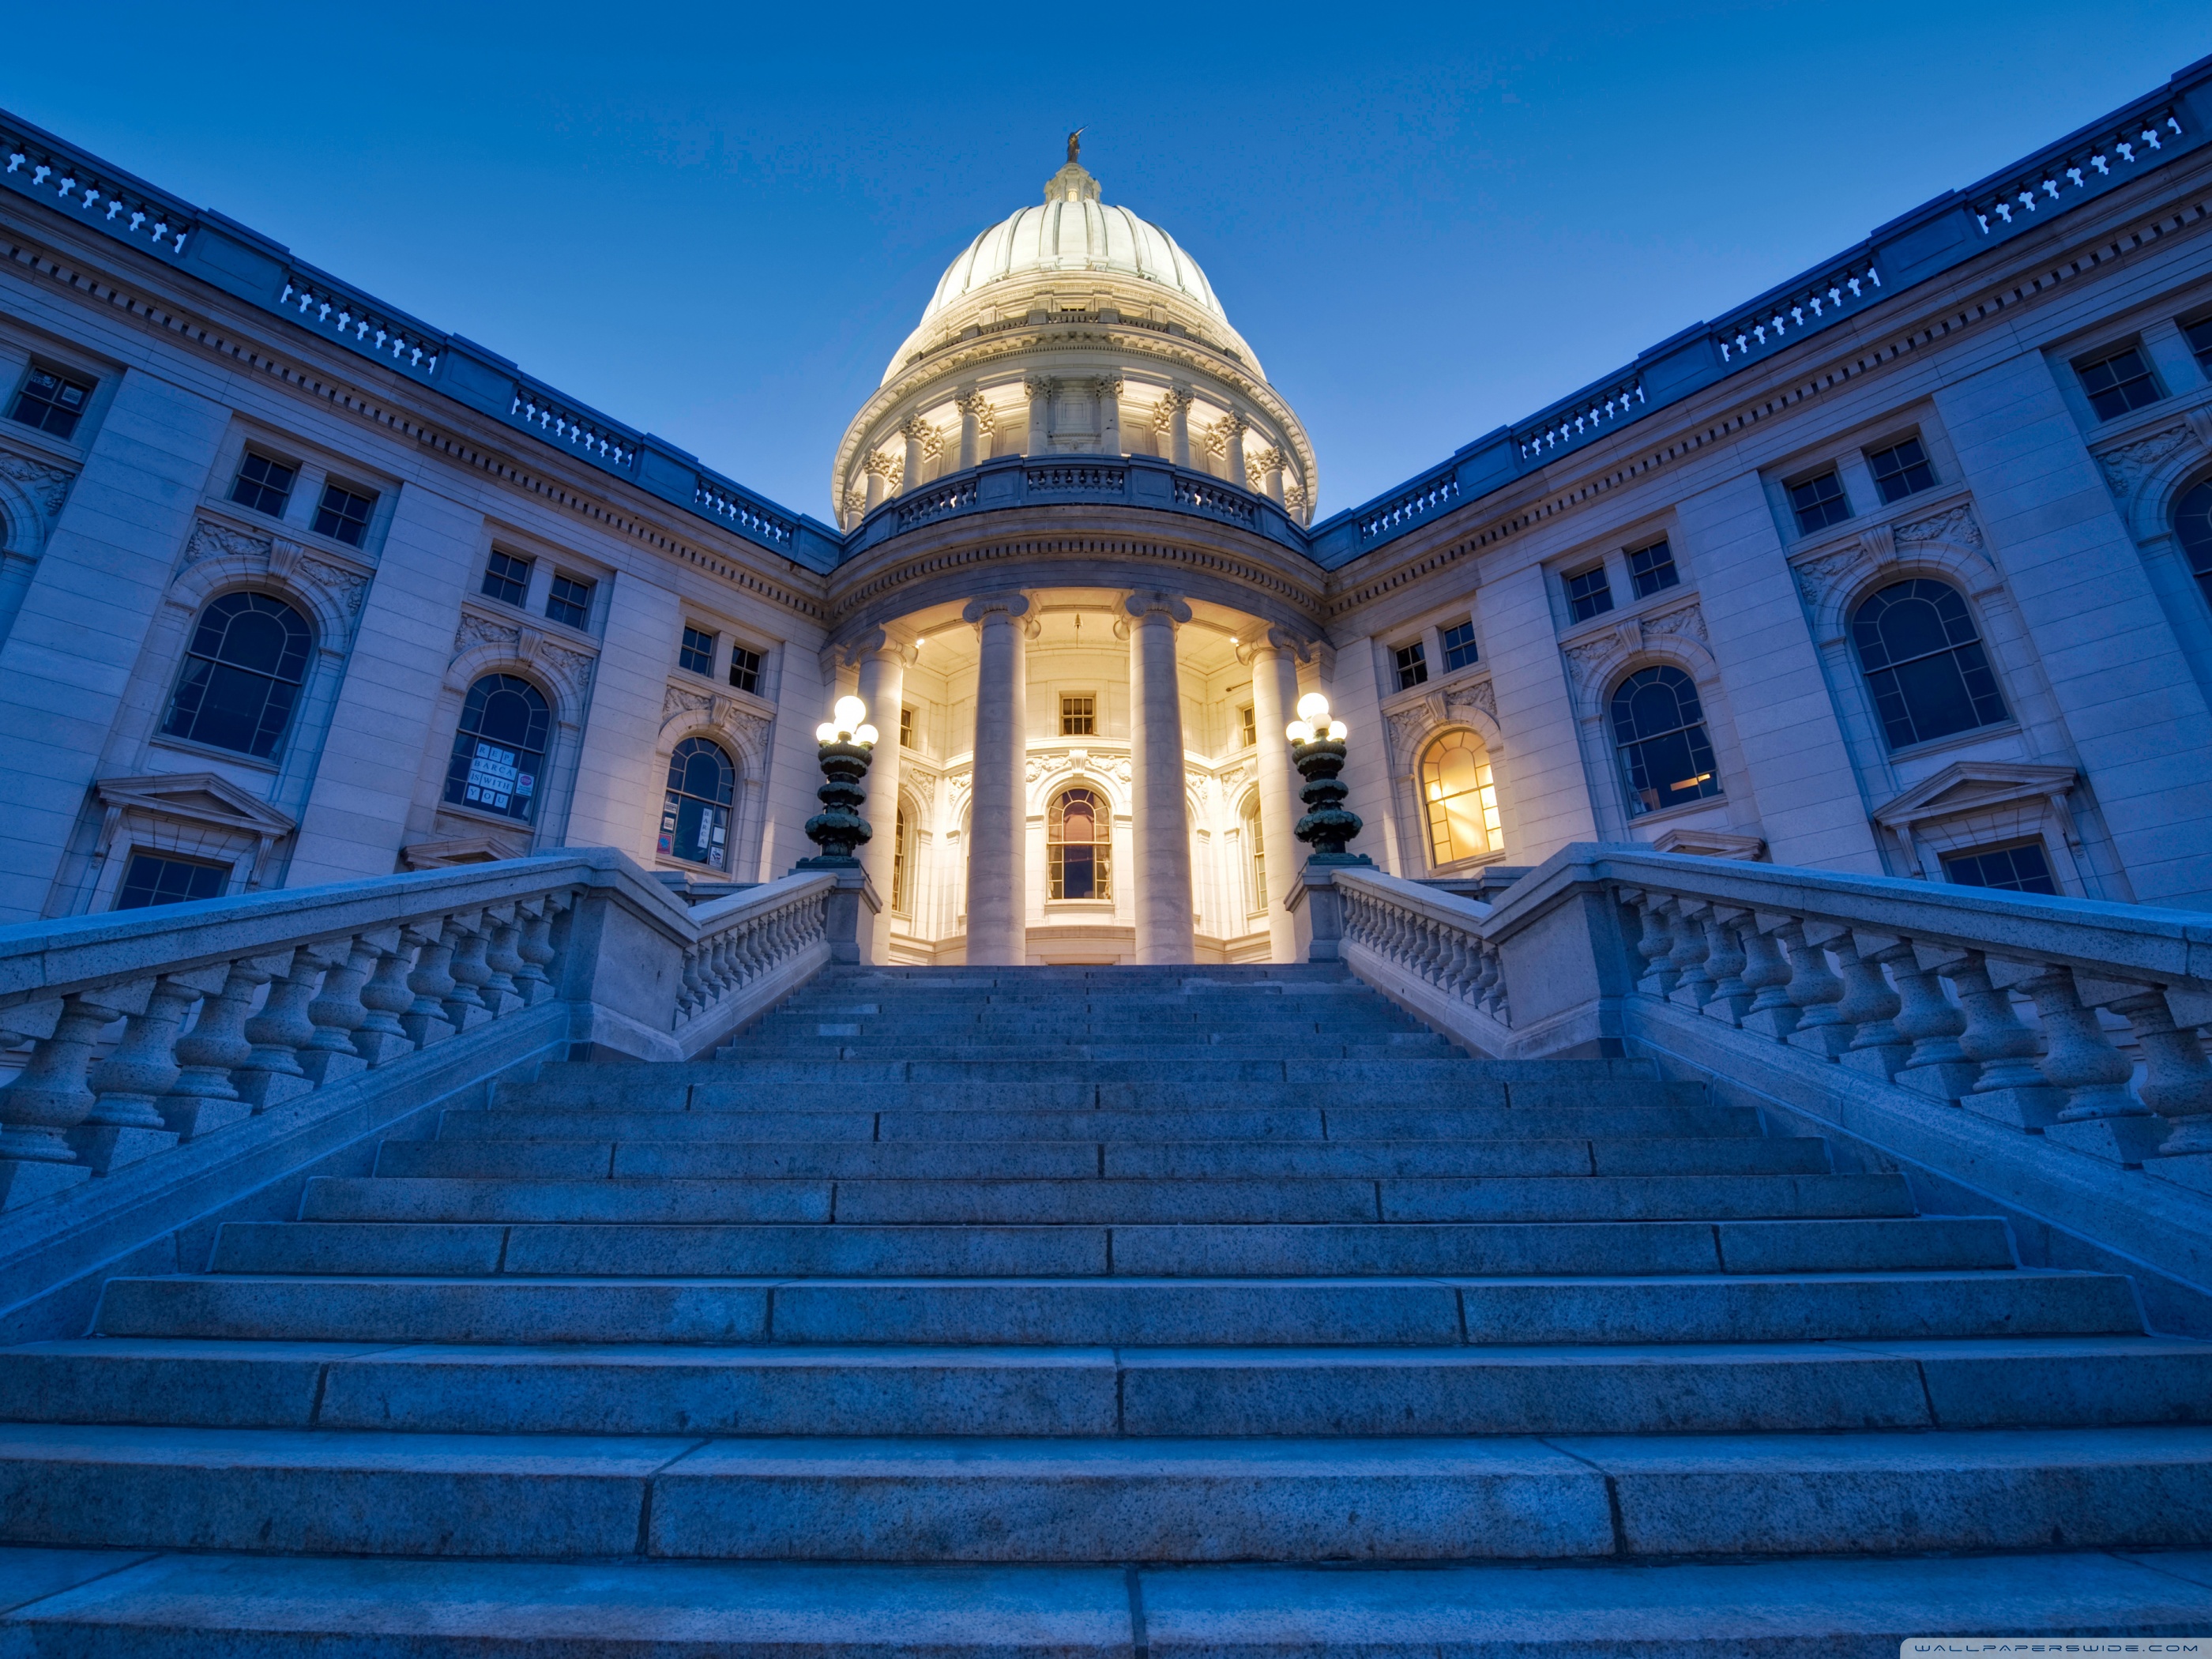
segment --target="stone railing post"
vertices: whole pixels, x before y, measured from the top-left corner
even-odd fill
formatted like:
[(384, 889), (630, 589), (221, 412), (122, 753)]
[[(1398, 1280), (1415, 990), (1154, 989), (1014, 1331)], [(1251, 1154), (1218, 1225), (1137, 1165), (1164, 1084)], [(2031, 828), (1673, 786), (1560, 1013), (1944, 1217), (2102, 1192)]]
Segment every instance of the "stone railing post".
[(448, 922), (429, 921), (404, 930), (403, 940), (417, 952), (415, 966), (406, 980), (413, 998), (401, 1024), (408, 1036), (419, 1049), (456, 1035), (455, 1026), (447, 1017), (444, 1000), (453, 992), (456, 982), (449, 970), (455, 942)]
[(1774, 932), (1788, 954), (1793, 969), (1788, 989), (1798, 1015), (1786, 1039), (1790, 1045), (1831, 1060), (1849, 1048), (1850, 1027), (1840, 1025), (1836, 1006), (1845, 994), (1843, 981), (1830, 969), (1821, 940), (1842, 930), (1824, 928), (1793, 918)]
[(1910, 951), (1903, 940), (1881, 935), (1847, 933), (1830, 946), (1843, 970), (1847, 992), (1837, 1009), (1839, 1020), (1855, 1028), (1850, 1048), (1837, 1057), (1842, 1065), (1886, 1080), (1905, 1061), (1911, 1046), (1893, 1024), (1893, 1017), (1901, 1010), (1902, 1000), (1886, 977), (1881, 958), (1887, 953)]
[(145, 990), (140, 1007), (130, 1015), (122, 1042), (92, 1071), (90, 1083), (99, 1097), (94, 1109), (69, 1139), (79, 1158), (100, 1174), (175, 1146), (179, 1137), (167, 1127), (158, 1104), (182, 1074), (174, 1053), (179, 1032), (193, 1006), (204, 995), (219, 989), (227, 975), (220, 969), (163, 976)]
[(1953, 1103), (1972, 1085), (1980, 1068), (1960, 1048), (1958, 1039), (1967, 1025), (1965, 1013), (1945, 996), (1935, 968), (1948, 955), (1911, 944), (1901, 956), (1886, 954), (1902, 1005), (1892, 1024), (1912, 1044), (1904, 1064), (1893, 1073), (1893, 1082), (1934, 1099)]
[(1741, 924), (1748, 919), (1747, 911), (1717, 907), (1709, 911), (1704, 922), (1708, 947), (1705, 969), (1712, 978), (1712, 988), (1702, 1008), (1705, 1015), (1739, 1025), (1755, 999), (1744, 976), (1750, 957), (1740, 937)]
[(324, 972), (321, 953), (304, 945), (295, 951), (283, 974), (271, 982), (261, 1011), (245, 1022), (244, 1034), (252, 1046), (247, 1058), (233, 1072), (233, 1085), (258, 1113), (313, 1091), (315, 1084), (299, 1062), (298, 1051), (307, 1047), (314, 1036), (314, 1027), (307, 1012)]
[(158, 1108), (166, 1125), (187, 1142), (250, 1115), (254, 1109), (233, 1084), (234, 1071), (250, 1058), (253, 1047), (244, 1034), (256, 993), (289, 964), (287, 955), (245, 958), (228, 963), (220, 991), (202, 1001), (194, 1026), (177, 1040), (174, 1051), (182, 1069)]
[(93, 1112), (97, 1099), (87, 1079), (92, 1052), (102, 1031), (118, 1018), (116, 1009), (81, 992), (64, 997), (52, 1033), (37, 1042), (22, 1071), (0, 1094), (0, 1202), (10, 1206), (84, 1179), (89, 1170), (78, 1163), (68, 1138)]
[(1979, 1115), (2022, 1128), (2039, 1128), (2055, 1121), (2063, 1103), (2063, 1093), (2052, 1086), (2033, 1060), (2040, 1045), (2036, 1034), (2016, 1018), (2009, 992), (1994, 984), (1984, 956), (1970, 951), (1940, 966), (1937, 971), (1953, 985), (1967, 1024), (1959, 1042), (1962, 1051), (1982, 1068), (1972, 1088), (1962, 1093), (1959, 1104)]
[(1771, 928), (1795, 923), (1789, 919), (1754, 912), (1750, 925), (1740, 931), (1747, 961), (1741, 979), (1756, 994), (1739, 1022), (1743, 1028), (1778, 1042), (1785, 1041), (1796, 1024), (1800, 1012), (1787, 990), (1794, 972)]

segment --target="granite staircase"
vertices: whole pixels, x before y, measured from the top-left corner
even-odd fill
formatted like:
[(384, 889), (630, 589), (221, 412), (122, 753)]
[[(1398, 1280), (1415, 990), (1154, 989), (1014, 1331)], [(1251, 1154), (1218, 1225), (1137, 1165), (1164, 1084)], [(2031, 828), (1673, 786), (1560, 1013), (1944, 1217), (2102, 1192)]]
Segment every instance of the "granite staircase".
[(1899, 1175), (1837, 1167), (1826, 1141), (1784, 1136), (1637, 1061), (1471, 1059), (1334, 969), (832, 969), (703, 1064), (555, 1066), (380, 1152), (373, 1176), (313, 1181), (295, 1223), (225, 1225), (202, 1272), (111, 1280), (89, 1336), (0, 1352), (0, 1655), (1894, 1655), (1900, 1636), (1977, 1630), (2212, 1633), (2212, 1346), (2149, 1334), (2126, 1278), (2023, 1268), (1999, 1219), (1917, 1214)]

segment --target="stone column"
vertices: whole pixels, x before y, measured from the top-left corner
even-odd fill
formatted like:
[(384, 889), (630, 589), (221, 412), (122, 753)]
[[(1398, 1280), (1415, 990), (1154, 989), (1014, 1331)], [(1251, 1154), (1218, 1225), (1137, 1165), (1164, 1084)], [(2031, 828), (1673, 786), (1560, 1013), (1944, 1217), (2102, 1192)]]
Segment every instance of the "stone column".
[(1279, 506), (1285, 506), (1285, 474), (1288, 459), (1281, 448), (1271, 447), (1261, 453), (1258, 459), (1263, 476), (1264, 493)]
[(1239, 653), (1252, 668), (1261, 830), (1265, 856), (1271, 960), (1280, 963), (1298, 960), (1296, 918), (1285, 904), (1297, 866), (1293, 776), (1285, 730), (1294, 712), (1297, 696), (1296, 641), (1281, 629), (1269, 628)]
[(848, 649), (848, 658), (858, 666), (856, 694), (866, 707), (866, 720), (878, 727), (879, 737), (865, 783), (867, 797), (863, 812), (873, 834), (860, 850), (861, 866), (878, 894), (878, 908), (872, 919), (873, 945), (869, 951), (868, 916), (861, 916), (863, 959), (880, 963), (888, 961), (896, 839), (896, 817), (902, 756), (898, 741), (904, 669), (918, 659), (918, 649), (902, 634), (878, 627)]
[(1011, 593), (977, 599), (964, 607), (963, 619), (979, 629), (979, 657), (970, 823), (967, 851), (967, 961), (973, 965), (1018, 965), (1026, 958), (1025, 647), (1031, 603), (1024, 594)]
[(1125, 600), (1131, 651), (1132, 760), (1134, 795), (1133, 866), (1137, 957), (1140, 963), (1191, 963), (1194, 959), (1193, 896), (1185, 779), (1185, 760), (1176, 654), (1176, 628), (1191, 618), (1190, 608), (1180, 599), (1162, 592), (1139, 592)]
[(979, 465), (981, 442), (988, 408), (986, 399), (980, 394), (971, 390), (957, 398), (956, 405), (961, 413), (958, 458), (958, 469), (964, 471)]
[(879, 453), (871, 453), (864, 463), (866, 479), (864, 513), (872, 511), (884, 501), (889, 490), (890, 465)]
[(1028, 400), (1028, 433), (1024, 454), (1032, 457), (1046, 455), (1050, 452), (1050, 411), (1056, 383), (1048, 377), (1031, 376), (1025, 380), (1024, 386)]
[(904, 422), (900, 429), (906, 444), (901, 493), (909, 492), (919, 488), (922, 481), (927, 442), (934, 435), (934, 428), (925, 420), (918, 416)]
[(1228, 481), (1239, 489), (1249, 489), (1249, 476), (1246, 465), (1244, 435), (1250, 428), (1242, 415), (1232, 410), (1222, 424), (1221, 430), (1224, 441), (1224, 467)]
[(1124, 383), (1117, 374), (1100, 377), (1094, 384), (1101, 451), (1108, 456), (1119, 456), (1124, 453), (1120, 429), (1120, 400)]
[(1170, 415), (1170, 459), (1175, 465), (1187, 469), (1191, 466), (1189, 411), (1194, 401), (1193, 394), (1187, 386), (1177, 385), (1171, 388), (1162, 400)]

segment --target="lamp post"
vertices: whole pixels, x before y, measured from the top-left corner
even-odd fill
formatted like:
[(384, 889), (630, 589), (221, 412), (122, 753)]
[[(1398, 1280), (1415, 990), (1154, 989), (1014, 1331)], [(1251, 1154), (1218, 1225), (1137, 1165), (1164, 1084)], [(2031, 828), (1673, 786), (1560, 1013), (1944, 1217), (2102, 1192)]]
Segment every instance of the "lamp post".
[(1361, 818), (1341, 805), (1349, 790), (1338, 776), (1347, 758), (1346, 725), (1332, 718), (1328, 697), (1316, 691), (1301, 697), (1296, 708), (1298, 717), (1285, 727), (1293, 763), (1306, 781), (1299, 794), (1309, 809), (1294, 828), (1294, 836), (1313, 847), (1309, 865), (1368, 866), (1372, 862), (1364, 855), (1348, 853), (1346, 844), (1364, 828)]
[(832, 719), (817, 726), (818, 761), (826, 779), (817, 793), (825, 809), (806, 821), (803, 832), (822, 849), (817, 855), (799, 861), (798, 869), (857, 869), (856, 848), (872, 837), (872, 828), (860, 812), (866, 797), (863, 784), (879, 733), (866, 720), (866, 708), (860, 698), (848, 696), (836, 701)]

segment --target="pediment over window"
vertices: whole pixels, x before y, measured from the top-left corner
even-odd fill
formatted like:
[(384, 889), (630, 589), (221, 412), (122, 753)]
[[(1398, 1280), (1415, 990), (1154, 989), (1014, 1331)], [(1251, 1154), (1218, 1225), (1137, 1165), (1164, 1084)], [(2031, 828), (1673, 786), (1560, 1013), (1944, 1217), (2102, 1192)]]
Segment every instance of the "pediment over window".
[(1755, 861), (1762, 859), (1766, 843), (1759, 836), (1703, 829), (1672, 827), (1655, 839), (1651, 846), (1657, 852)]
[(526, 856), (529, 851), (526, 838), (511, 840), (489, 834), (437, 839), (410, 843), (401, 849), (401, 859), (409, 871), (450, 867), (453, 866), (493, 862)]
[(2075, 787), (2078, 774), (2071, 768), (1984, 761), (1954, 763), (1874, 811), (1875, 822), (1894, 830), (2033, 801), (2063, 807), (2063, 798)]
[(290, 833), (297, 827), (295, 819), (219, 775), (210, 773), (154, 775), (101, 780), (94, 786), (99, 803), (113, 811), (137, 811), (242, 833), (264, 842)]

